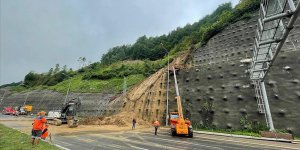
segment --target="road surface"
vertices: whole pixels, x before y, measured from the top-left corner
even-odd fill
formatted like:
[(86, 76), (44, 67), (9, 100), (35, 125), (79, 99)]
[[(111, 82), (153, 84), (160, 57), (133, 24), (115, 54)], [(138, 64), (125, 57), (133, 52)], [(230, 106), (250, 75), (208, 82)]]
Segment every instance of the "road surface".
[[(95, 130), (86, 130), (82, 131), (70, 132), (70, 130), (63, 130), (55, 133), (52, 138), (52, 143), (60, 147), (65, 149), (78, 150), (119, 150), (117, 149), (126, 150), (154, 150), (177, 149), (193, 149), (197, 150), (201, 149), (206, 150), (236, 150), (257, 149), (266, 150), (271, 149), (300, 150), (300, 145), (298, 144), (285, 143), (281, 142), (265, 141), (251, 139), (247, 139), (232, 137), (228, 137), (212, 135), (200, 134), (195, 134), (194, 138), (180, 137), (174, 137), (170, 136), (167, 129), (160, 129), (159, 134), (155, 136), (152, 128), (139, 129), (133, 130), (128, 129), (124, 131), (114, 131), (105, 129), (105, 125), (104, 127), (99, 126), (99, 129)], [(2, 118), (0, 121), (4, 125), (20, 130), (24, 132), (31, 129), (30, 121), (11, 120), (9, 121)], [(67, 126), (63, 126), (60, 128), (64, 128), (68, 129)], [(53, 130), (55, 129), (53, 126)], [(25, 133), (29, 133), (29, 131)]]

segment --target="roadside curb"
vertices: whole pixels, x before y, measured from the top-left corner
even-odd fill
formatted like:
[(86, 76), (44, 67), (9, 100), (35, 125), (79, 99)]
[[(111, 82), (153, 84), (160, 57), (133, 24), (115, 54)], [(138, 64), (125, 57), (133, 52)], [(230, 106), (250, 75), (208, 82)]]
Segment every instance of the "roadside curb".
[(202, 131), (192, 131), (195, 133), (200, 134), (215, 135), (219, 136), (234, 137), (238, 138), (251, 139), (259, 140), (272, 141), (283, 142), (292, 143), (297, 142), (295, 143), (300, 143), (300, 141), (298, 140), (289, 140), (285, 139), (273, 138), (257, 137), (248, 136), (240, 135), (231, 134), (219, 133), (210, 132)]

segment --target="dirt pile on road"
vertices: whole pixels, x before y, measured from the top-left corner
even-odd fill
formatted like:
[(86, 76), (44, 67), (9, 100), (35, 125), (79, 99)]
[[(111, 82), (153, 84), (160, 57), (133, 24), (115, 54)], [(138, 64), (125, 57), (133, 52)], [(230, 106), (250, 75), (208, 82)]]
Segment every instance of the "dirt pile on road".
[[(80, 124), (85, 125), (114, 125), (122, 127), (125, 126), (131, 126), (132, 124), (132, 115), (129, 114), (131, 113), (122, 112), (122, 113), (111, 116), (103, 117), (105, 116), (95, 116), (87, 117), (80, 121)], [(149, 126), (151, 125), (147, 122), (143, 120), (137, 120), (137, 125), (142, 125)]]

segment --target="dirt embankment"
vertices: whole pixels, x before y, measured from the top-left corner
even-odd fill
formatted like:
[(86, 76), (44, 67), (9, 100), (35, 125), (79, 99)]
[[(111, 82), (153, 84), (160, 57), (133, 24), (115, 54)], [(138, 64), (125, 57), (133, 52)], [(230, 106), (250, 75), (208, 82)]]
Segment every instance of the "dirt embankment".
[[(81, 120), (80, 123), (82, 125), (115, 125), (119, 127), (128, 127), (132, 126), (132, 119), (136, 117), (135, 116), (133, 113), (125, 112), (121, 112), (121, 113), (114, 115), (105, 117), (103, 116), (95, 116), (87, 117)], [(137, 119), (137, 125), (140, 126), (149, 127), (151, 124), (143, 120), (141, 120)]]
[[(127, 131), (132, 130), (131, 127), (131, 123), (127, 121), (127, 122), (123, 120), (127, 120), (123, 117), (125, 116), (115, 116), (111, 117), (107, 117), (102, 120), (107, 122), (100, 125), (101, 124), (96, 124), (99, 119), (91, 118), (84, 120), (79, 120), (82, 124), (75, 128), (70, 128), (65, 124), (64, 124), (60, 126), (51, 125), (49, 126), (49, 130), (52, 135), (69, 135), (73, 134), (92, 133), (99, 133), (110, 132)], [(0, 123), (3, 124), (8, 127), (16, 129), (22, 132), (27, 134), (31, 134), (32, 125), (33, 119), (29, 117), (21, 117), (23, 116), (18, 117), (10, 116), (4, 117), (0, 115)], [(149, 125), (137, 120), (137, 129), (139, 130), (143, 130), (149, 128)], [(120, 119), (122, 119), (122, 123), (119, 123)]]
[[(123, 95), (118, 99), (122, 99), (126, 102), (123, 106), (123, 110), (119, 113), (114, 115), (108, 116), (94, 116), (86, 117), (80, 120), (80, 124), (85, 125), (115, 125), (119, 127), (132, 127), (132, 119), (135, 118), (138, 126), (144, 126), (148, 127), (151, 126), (152, 121), (156, 119), (163, 121), (165, 105), (166, 86), (165, 83), (166, 73), (167, 67), (164, 67), (149, 77), (139, 84), (130, 89), (126, 95), (127, 96)], [(169, 66), (174, 66), (177, 68), (183, 68), (188, 66), (185, 66), (186, 61), (189, 56), (189, 52), (184, 52), (173, 60)]]

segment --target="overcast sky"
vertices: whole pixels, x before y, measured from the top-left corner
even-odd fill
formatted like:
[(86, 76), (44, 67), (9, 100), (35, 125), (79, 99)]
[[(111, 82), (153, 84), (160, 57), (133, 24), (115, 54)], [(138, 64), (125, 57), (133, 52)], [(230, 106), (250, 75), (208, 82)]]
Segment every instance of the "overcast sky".
[(102, 55), (111, 47), (123, 44), (131, 44), (139, 37), (143, 35), (152, 36), (165, 34), (179, 26), (183, 26), (188, 23), (192, 23), (199, 20), (204, 16), (212, 12), (220, 4), (231, 1), (235, 6), (239, 0), (0, 0), (0, 78), (0, 85), (23, 80), (24, 76), (30, 71), (34, 71), (39, 73), (47, 71), (56, 64), (65, 65), (74, 69), (77, 69), (79, 65), (77, 61), (78, 57), (86, 57), (88, 61), (94, 62), (99, 61)]

